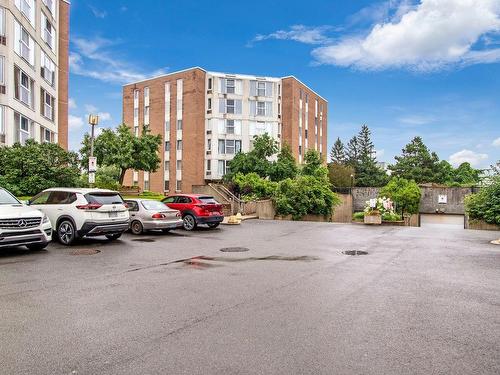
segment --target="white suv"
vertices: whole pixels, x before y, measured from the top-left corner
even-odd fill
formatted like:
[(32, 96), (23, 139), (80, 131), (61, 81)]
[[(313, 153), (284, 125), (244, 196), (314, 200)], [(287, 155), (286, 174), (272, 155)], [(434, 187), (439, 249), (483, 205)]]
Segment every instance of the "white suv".
[(52, 232), (51, 224), (47, 216), (38, 210), (24, 205), (5, 189), (0, 188), (0, 248), (18, 246), (25, 246), (31, 250), (43, 250), (51, 240)]
[(118, 192), (109, 190), (99, 189), (57, 188), (52, 188), (43, 191), (31, 199), (29, 204), (45, 213), (48, 217), (53, 226), (55, 235), (62, 244), (70, 245), (78, 238), (104, 235), (111, 240), (119, 238), (129, 227), (129, 212), (122, 198)]

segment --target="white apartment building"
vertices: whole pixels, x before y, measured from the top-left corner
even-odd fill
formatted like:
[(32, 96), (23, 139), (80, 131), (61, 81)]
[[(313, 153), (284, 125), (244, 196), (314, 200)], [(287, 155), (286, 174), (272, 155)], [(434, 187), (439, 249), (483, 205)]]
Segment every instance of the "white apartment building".
[[(59, 142), (62, 146), (67, 148), (67, 64), (63, 69), (63, 78), (59, 75), (61, 61), (67, 63), (67, 44), (61, 47), (66, 56), (60, 56), (60, 27), (64, 29), (66, 40), (68, 28), (68, 3), (62, 0), (0, 0), (0, 145), (11, 145), (17, 142), (24, 144), (29, 137), (39, 142)], [(60, 106), (66, 107), (62, 112), (66, 118), (60, 119)], [(60, 2), (64, 3), (63, 16), (60, 17)], [(63, 92), (60, 96), (61, 87)]]

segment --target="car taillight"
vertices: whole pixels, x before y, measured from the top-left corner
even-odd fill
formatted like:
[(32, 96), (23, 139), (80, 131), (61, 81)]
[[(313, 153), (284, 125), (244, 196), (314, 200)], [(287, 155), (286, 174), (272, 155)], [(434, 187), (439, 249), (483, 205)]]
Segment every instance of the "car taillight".
[(77, 209), (86, 210), (96, 210), (103, 206), (102, 205), (97, 203), (88, 203), (90, 204), (82, 205), (77, 205), (76, 207)]
[(159, 213), (156, 213), (152, 215), (152, 218), (155, 219), (161, 219), (167, 217), (163, 214)]

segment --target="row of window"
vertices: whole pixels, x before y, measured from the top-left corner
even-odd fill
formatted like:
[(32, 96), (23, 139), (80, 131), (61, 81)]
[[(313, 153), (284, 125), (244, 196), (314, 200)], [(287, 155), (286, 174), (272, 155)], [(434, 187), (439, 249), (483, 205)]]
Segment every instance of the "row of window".
[[(36, 29), (35, 20), (35, 8), (36, 4), (35, 0), (15, 0), (15, 4), (18, 9), (29, 21), (32, 26)], [(56, 5), (58, 0), (42, 0), (42, 2), (45, 6), (45, 9), (51, 14), (54, 19), (56, 18)], [(41, 23), (42, 27), (44, 26), (44, 23)], [(43, 10), (42, 13), (43, 15)]]
[[(241, 79), (229, 78), (219, 78), (218, 80), (219, 84), (218, 89), (220, 93), (224, 94), (228, 94), (243, 95), (243, 82)], [(258, 80), (250, 80), (250, 89), (249, 96), (272, 97), (273, 95), (273, 82), (270, 82)], [(212, 78), (208, 78), (207, 87), (208, 90), (212, 90), (213, 86)], [(280, 91), (280, 85), (278, 85), (278, 91)]]
[[(14, 127), (15, 131), (14, 138), (14, 142), (20, 142), (21, 144), (25, 144), (26, 140), (35, 138), (36, 127), (39, 126), (39, 142), (54, 142), (55, 134), (50, 130), (36, 123), (27, 117), (19, 113), (14, 112)], [(5, 143), (6, 127), (6, 120), (5, 107), (0, 105), (0, 143)]]
[[(273, 117), (273, 101), (263, 101), (249, 100), (250, 114), (252, 116), (258, 116)], [(238, 99), (224, 99), (220, 98), (219, 101), (219, 113), (226, 114), (242, 114), (242, 100)], [(212, 110), (212, 99), (208, 97), (208, 102), (207, 106), (208, 110)]]

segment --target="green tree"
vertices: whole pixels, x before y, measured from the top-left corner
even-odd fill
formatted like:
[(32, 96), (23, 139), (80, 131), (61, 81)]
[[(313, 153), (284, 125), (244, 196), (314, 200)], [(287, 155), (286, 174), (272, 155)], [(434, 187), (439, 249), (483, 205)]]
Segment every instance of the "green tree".
[(347, 162), (346, 151), (343, 142), (338, 137), (331, 149), (330, 154), (330, 161), (338, 164), (343, 164)]
[(395, 156), (396, 164), (388, 166), (394, 176), (404, 178), (408, 180), (412, 179), (419, 183), (424, 183), (435, 182), (439, 177), (439, 158), (435, 152), (430, 152), (421, 137), (414, 137), (412, 141), (403, 148), (401, 156)]
[(371, 132), (367, 125), (363, 125), (357, 137), (357, 143), (356, 143), (358, 159), (355, 165), (356, 186), (370, 187), (368, 186), (376, 187), (383, 186), (388, 182), (388, 177), (384, 170), (378, 167), (375, 155), (374, 145), (371, 139)]
[(461, 185), (477, 185), (480, 181), (480, 175), (482, 171), (471, 167), (470, 163), (464, 162), (455, 169), (453, 173), (453, 181)]
[(437, 164), (435, 176), (433, 182), (441, 184), (449, 185), (453, 184), (454, 178), (454, 169), (452, 165), (448, 162), (446, 160), (442, 160), (437, 163)]
[(302, 174), (305, 175), (313, 176), (328, 182), (328, 171), (324, 164), (319, 152), (315, 150), (309, 149), (304, 156), (304, 164), (302, 168)]
[(355, 172), (353, 167), (348, 165), (341, 164), (334, 162), (328, 164), (328, 172), (330, 183), (335, 187), (350, 187), (355, 182), (354, 180)]
[(358, 138), (354, 135), (349, 141), (346, 147), (346, 160), (348, 164), (355, 168), (356, 168), (357, 165), (359, 161), (359, 151)]
[(33, 140), (28, 140), (24, 146), (18, 143), (15, 144), (11, 147), (0, 147), (0, 185), (10, 190), (17, 195), (34, 195), (45, 189), (53, 187), (74, 187), (79, 185), (79, 179), (80, 173), (78, 155), (73, 152), (68, 152), (56, 144), (50, 143), (38, 143)]
[[(161, 135), (152, 135), (148, 126), (143, 126), (142, 134), (138, 137), (133, 135), (131, 130), (126, 124), (122, 124), (116, 130), (108, 129), (104, 129), (100, 135), (95, 138), (94, 145), (94, 154), (97, 158), (99, 166), (115, 166), (120, 170), (119, 183), (122, 186), (126, 171), (131, 169), (151, 172), (155, 172), (158, 168), (160, 163), (160, 159), (158, 155), (159, 147), (161, 144)], [(82, 167), (87, 169), (90, 150), (90, 136), (85, 134), (80, 151), (82, 158)]]
[(473, 194), (466, 197), (465, 202), (466, 211), (471, 219), (482, 220), (488, 223), (493, 224), (500, 225), (500, 176), (494, 176), (488, 186), (482, 188), (477, 194)]
[(272, 164), (268, 159), (278, 151), (278, 142), (276, 141), (266, 133), (261, 136), (254, 136), (253, 149), (247, 153), (238, 153), (230, 162), (230, 173), (225, 176), (226, 180), (231, 180), (236, 173), (248, 174), (254, 172), (263, 177), (268, 177), (271, 173)]
[(366, 124), (363, 124), (357, 136), (357, 150), (358, 160), (371, 159), (375, 160), (374, 155), (375, 152), (373, 143), (371, 139), (371, 132)]
[(287, 178), (293, 178), (297, 176), (298, 172), (298, 168), (296, 162), (289, 145), (285, 143), (278, 154), (277, 161), (273, 163), (270, 169), (270, 176), (269, 176), (272, 181), (279, 181), (283, 180)]
[(379, 197), (388, 197), (395, 203), (397, 211), (403, 215), (404, 213), (413, 214), (418, 214), (421, 195), (421, 192), (419, 187), (415, 181), (397, 177), (393, 177), (385, 187), (380, 190)]

